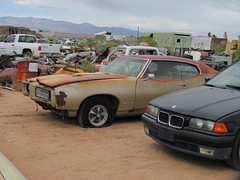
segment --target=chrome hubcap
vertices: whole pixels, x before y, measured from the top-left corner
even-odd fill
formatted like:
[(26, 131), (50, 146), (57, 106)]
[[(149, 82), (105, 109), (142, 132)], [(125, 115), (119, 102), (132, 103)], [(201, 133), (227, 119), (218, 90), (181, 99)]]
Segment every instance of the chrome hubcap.
[(96, 105), (92, 107), (89, 113), (89, 120), (92, 125), (97, 126), (101, 126), (106, 122), (108, 118), (108, 114), (107, 110), (104, 106), (100, 105)]

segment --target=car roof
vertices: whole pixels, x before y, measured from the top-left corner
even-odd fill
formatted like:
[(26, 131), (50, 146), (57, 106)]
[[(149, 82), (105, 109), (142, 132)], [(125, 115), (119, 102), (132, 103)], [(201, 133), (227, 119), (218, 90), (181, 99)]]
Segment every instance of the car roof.
[(201, 69), (201, 73), (204, 74), (216, 74), (220, 73), (204, 63), (197, 61), (191, 59), (185, 58), (174, 56), (169, 56), (151, 55), (127, 55), (125, 56), (120, 56), (118, 57), (125, 58), (130, 58), (139, 59), (152, 60), (169, 61), (175, 61), (187, 63), (192, 64), (196, 66)]
[(191, 59), (179, 57), (173, 56), (168, 56), (152, 55), (128, 55), (124, 56), (120, 56), (125, 58), (128, 57), (133, 58), (144, 59), (157, 60), (161, 60), (178, 61), (185, 62), (195, 64), (201, 64), (201, 62), (195, 61)]
[(120, 45), (115, 48), (123, 48), (136, 49), (148, 49), (153, 50), (151, 49), (158, 50), (158, 48), (150, 46), (130, 46), (124, 45)]

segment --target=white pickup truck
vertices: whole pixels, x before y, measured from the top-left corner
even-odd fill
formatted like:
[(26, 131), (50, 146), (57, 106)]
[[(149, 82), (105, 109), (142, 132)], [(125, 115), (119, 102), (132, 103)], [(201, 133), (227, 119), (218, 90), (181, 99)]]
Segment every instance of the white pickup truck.
[(37, 40), (36, 36), (32, 35), (24, 34), (13, 34), (9, 36), (2, 42), (0, 42), (0, 50), (3, 50), (6, 55), (20, 54), (24, 54), (22, 55), (27, 56), (37, 58), (44, 56), (51, 57), (58, 57), (61, 55), (60, 52), (61, 45), (57, 44), (42, 43), (38, 43)]

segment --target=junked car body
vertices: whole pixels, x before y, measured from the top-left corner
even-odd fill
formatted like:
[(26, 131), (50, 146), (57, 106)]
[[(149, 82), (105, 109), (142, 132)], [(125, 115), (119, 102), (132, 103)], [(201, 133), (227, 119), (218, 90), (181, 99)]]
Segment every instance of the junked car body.
[(145, 46), (133, 46), (121, 45), (117, 47), (107, 56), (106, 61), (109, 62), (113, 61), (116, 57), (120, 56), (133, 55), (160, 55), (159, 49), (155, 47)]
[(218, 72), (204, 64), (192, 60), (175, 57), (159, 56), (152, 56), (125, 56), (116, 58), (113, 62), (103, 68), (101, 72), (91, 73), (80, 73), (60, 75), (54, 75), (32, 78), (23, 82), (22, 91), (24, 95), (28, 96), (37, 103), (44, 109), (54, 111), (64, 116), (77, 117), (80, 125), (83, 127), (99, 127), (106, 126), (111, 124), (115, 116), (122, 116), (139, 115), (144, 113), (149, 101), (161, 95), (171, 92), (179, 90), (202, 85), (207, 77), (213, 77)]
[(147, 135), (156, 141), (169, 147), (180, 151), (194, 155), (215, 159), (224, 160), (233, 167), (240, 170), (240, 109), (239, 105), (240, 97), (240, 63), (236, 63), (207, 82), (202, 86), (189, 89), (182, 91), (169, 94), (155, 99), (150, 102), (146, 112), (142, 117), (144, 124), (144, 128)]

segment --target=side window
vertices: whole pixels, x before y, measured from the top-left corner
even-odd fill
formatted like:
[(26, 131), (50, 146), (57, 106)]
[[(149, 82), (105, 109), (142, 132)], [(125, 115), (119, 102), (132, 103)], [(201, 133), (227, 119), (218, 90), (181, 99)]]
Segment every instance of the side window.
[(23, 36), (19, 36), (19, 38), (18, 42), (25, 42), (25, 37)]
[(12, 35), (8, 37), (4, 42), (9, 43), (13, 43), (15, 39), (15, 35)]
[(182, 79), (189, 79), (194, 77), (198, 75), (199, 75), (199, 71), (197, 67), (193, 65), (184, 63), (182, 63), (181, 66), (182, 75)]
[(23, 42), (32, 43), (36, 42), (36, 41), (35, 37), (31, 36), (19, 36), (19, 42)]
[(147, 50), (147, 53), (145, 54), (152, 55), (157, 55), (157, 52), (154, 50)]
[(148, 67), (145, 73), (142, 78), (147, 78), (148, 74), (154, 74), (155, 79), (181, 79), (181, 69), (178, 67), (181, 67), (181, 64), (179, 62), (163, 61), (152, 61)]
[(131, 51), (130, 49), (129, 55), (138, 55), (138, 51), (136, 49), (132, 49)]
[(35, 38), (31, 36), (29, 36), (26, 38), (26, 42), (31, 43), (32, 43), (36, 42)]

